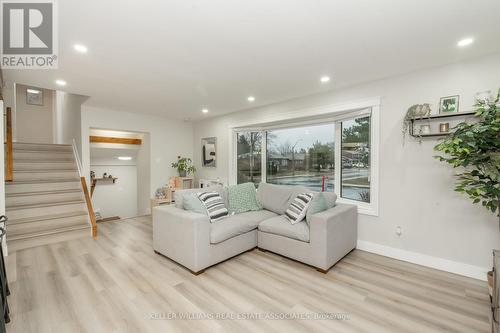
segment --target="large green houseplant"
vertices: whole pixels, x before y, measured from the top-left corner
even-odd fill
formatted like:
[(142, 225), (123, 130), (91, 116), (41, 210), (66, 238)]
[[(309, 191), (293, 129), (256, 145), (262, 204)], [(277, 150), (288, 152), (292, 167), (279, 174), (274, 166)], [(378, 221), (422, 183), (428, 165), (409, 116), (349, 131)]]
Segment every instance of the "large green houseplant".
[(455, 191), (465, 194), (475, 203), (480, 203), (491, 212), (498, 214), (500, 201), (500, 89), (494, 101), (484, 100), (478, 100), (475, 106), (477, 122), (462, 122), (455, 127), (451, 134), (434, 148), (441, 153), (445, 156), (436, 156), (436, 158), (460, 170), (457, 175)]

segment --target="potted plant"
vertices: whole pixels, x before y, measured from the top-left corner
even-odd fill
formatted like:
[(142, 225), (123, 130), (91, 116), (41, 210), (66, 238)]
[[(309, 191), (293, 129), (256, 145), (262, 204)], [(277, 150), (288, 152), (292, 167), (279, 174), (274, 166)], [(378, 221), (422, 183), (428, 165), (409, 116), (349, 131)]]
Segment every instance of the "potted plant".
[(185, 177), (190, 174), (196, 172), (196, 169), (192, 163), (192, 159), (184, 157), (178, 156), (178, 161), (171, 164), (172, 167), (177, 169), (178, 172), (180, 177)]
[(439, 160), (449, 164), (455, 168), (459, 168), (455, 190), (466, 195), (475, 203), (481, 203), (485, 208), (493, 213), (497, 213), (500, 221), (499, 207), (500, 199), (500, 89), (495, 100), (477, 100), (475, 107), (476, 111), (477, 122), (468, 123), (464, 122), (457, 125), (444, 141), (435, 146), (435, 150), (441, 152), (446, 156), (435, 156)]

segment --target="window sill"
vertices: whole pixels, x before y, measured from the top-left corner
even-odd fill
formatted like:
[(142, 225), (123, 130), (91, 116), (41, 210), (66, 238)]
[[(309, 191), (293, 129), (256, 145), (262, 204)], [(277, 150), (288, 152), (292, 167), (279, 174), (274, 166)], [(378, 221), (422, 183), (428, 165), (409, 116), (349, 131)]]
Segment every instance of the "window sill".
[(338, 203), (345, 204), (349, 204), (356, 205), (358, 208), (358, 214), (362, 215), (373, 216), (378, 217), (378, 210), (373, 202), (371, 203), (366, 203), (347, 199), (338, 197), (337, 201)]

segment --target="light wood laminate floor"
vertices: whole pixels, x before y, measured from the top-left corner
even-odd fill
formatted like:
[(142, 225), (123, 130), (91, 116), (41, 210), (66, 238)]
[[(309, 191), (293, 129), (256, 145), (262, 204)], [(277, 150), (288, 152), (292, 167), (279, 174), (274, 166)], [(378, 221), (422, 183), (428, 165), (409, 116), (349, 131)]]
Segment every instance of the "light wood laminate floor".
[[(488, 314), (489, 308), (486, 283), (356, 250), (351, 253), (325, 275), (312, 268), (271, 253), (253, 250), (209, 269), (203, 274), (195, 276), (177, 264), (152, 252), (152, 225), (150, 216), (121, 221), (100, 223), (98, 240), (87, 238), (27, 249), (13, 253), (8, 257), (7, 266), (12, 294), (9, 298), (13, 320), (8, 326), (8, 332), (195, 332), (423, 332), (489, 332)], [(168, 316), (190, 314), (237, 314), (275, 316), (296, 314), (304, 316), (320, 313), (348, 314), (346, 320), (289, 319), (283, 320), (168, 320)]]

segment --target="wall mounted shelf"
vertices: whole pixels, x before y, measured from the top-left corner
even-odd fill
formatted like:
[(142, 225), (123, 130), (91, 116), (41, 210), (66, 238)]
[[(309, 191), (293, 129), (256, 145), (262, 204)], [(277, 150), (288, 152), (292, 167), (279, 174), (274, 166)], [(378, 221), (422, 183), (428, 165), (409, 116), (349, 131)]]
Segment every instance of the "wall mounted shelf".
[(91, 197), (93, 194), (98, 181), (107, 182), (111, 182), (114, 184), (118, 178), (117, 177), (113, 177), (111, 178), (108, 177), (104, 178), (91, 178)]
[(441, 137), (446, 136), (450, 134), (450, 132), (434, 132), (422, 134), (415, 133), (415, 125), (419, 123), (426, 122), (432, 122), (436, 120), (449, 119), (453, 119), (463, 117), (473, 117), (477, 112), (471, 111), (469, 112), (459, 112), (447, 113), (432, 115), (425, 117), (414, 118), (410, 119), (409, 133), (412, 137), (423, 138)]

